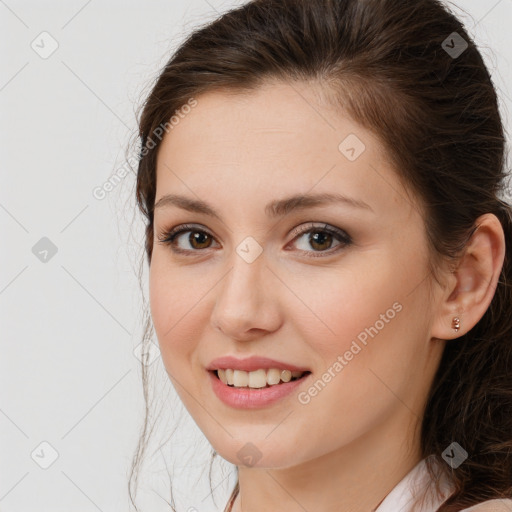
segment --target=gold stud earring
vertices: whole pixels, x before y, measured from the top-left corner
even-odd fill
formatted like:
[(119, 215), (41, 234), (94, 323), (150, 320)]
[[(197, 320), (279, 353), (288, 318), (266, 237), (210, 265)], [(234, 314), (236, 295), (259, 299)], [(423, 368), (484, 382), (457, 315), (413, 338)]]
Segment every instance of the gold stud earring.
[(454, 317), (452, 321), (452, 327), (456, 332), (459, 331), (460, 327), (460, 320), (458, 317)]

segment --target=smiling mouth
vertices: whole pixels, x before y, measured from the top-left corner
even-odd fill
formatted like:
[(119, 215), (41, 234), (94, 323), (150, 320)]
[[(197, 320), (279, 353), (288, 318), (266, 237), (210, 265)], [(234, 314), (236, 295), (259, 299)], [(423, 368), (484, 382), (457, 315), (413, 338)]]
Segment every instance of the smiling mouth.
[(261, 389), (282, 385), (292, 381), (301, 380), (311, 373), (310, 371), (300, 371), (294, 372), (287, 370), (283, 370), (272, 368), (270, 369), (261, 369), (250, 372), (239, 370), (227, 369), (209, 370), (213, 375), (229, 387), (234, 388)]

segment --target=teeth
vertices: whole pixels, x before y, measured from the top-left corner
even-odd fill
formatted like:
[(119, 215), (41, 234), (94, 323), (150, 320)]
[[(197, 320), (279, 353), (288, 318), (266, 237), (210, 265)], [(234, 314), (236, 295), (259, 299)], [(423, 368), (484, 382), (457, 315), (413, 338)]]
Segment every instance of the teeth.
[(248, 384), (244, 384), (240, 385), (235, 380), (235, 386), (239, 387), (243, 386), (247, 386), (253, 388), (262, 388), (267, 385), (266, 372), (263, 368), (255, 371), (250, 372), (240, 371), (235, 371), (239, 373), (244, 374), (248, 377)]
[(279, 384), (281, 382), (289, 382), (293, 379), (300, 378), (304, 372), (296, 371), (282, 370), (273, 368), (268, 370), (262, 369), (254, 371), (248, 372), (240, 370), (226, 369), (221, 369), (217, 370), (217, 374), (220, 380), (225, 384), (236, 387), (247, 387), (256, 389)]
[(224, 384), (228, 384), (228, 383), (226, 375), (226, 370), (222, 369), (220, 369), (216, 371), (219, 378)]
[(236, 370), (234, 370), (233, 381), (234, 386), (239, 387), (244, 387), (248, 385), (249, 381), (249, 376), (247, 372)]
[(277, 369), (269, 369), (267, 372), (267, 381), (269, 385), (272, 385), (279, 384), (280, 380), (281, 371)]
[(290, 381), (292, 376), (291, 371), (287, 370), (283, 370), (281, 373), (281, 380), (285, 381), (283, 382), (288, 382)]

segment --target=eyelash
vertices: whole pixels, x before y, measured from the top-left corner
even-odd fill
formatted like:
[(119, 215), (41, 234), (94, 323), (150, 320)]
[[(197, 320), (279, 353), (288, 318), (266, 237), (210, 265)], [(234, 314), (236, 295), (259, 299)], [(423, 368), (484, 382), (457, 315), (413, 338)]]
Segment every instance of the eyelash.
[[(295, 231), (293, 241), (297, 238), (308, 233), (327, 233), (337, 238), (341, 243), (337, 250), (319, 251), (300, 251), (308, 253), (313, 252), (320, 253), (320, 255), (308, 255), (313, 258), (324, 257), (323, 254), (331, 255), (346, 247), (352, 244), (352, 239), (347, 233), (340, 229), (326, 224), (322, 226), (315, 226), (314, 223), (309, 223)], [(178, 254), (183, 254), (198, 253), (204, 251), (200, 249), (196, 250), (186, 250), (176, 247), (176, 238), (181, 234), (192, 231), (192, 232), (205, 234), (214, 239), (213, 235), (204, 230), (200, 229), (193, 225), (184, 224), (169, 230), (165, 230), (157, 236), (160, 244), (171, 246), (171, 250)]]

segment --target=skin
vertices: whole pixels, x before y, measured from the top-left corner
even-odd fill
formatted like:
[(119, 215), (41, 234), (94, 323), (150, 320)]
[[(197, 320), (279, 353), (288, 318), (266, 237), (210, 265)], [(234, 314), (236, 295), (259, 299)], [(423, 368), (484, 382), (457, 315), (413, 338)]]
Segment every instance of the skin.
[[(165, 368), (186, 408), (216, 451), (239, 468), (240, 493), (233, 511), (306, 510), (366, 512), (375, 509), (399, 481), (420, 461), (419, 425), (428, 392), (446, 341), (463, 335), (481, 318), (491, 301), (504, 257), (504, 236), (497, 218), (486, 214), (457, 272), (442, 270), (438, 283), (428, 271), (429, 253), (420, 203), (400, 183), (378, 138), (325, 101), (318, 86), (273, 82), (245, 95), (217, 91), (197, 97), (198, 105), (165, 136), (158, 153), (156, 204), (163, 195), (172, 193), (206, 201), (220, 213), (222, 220), (169, 205), (155, 209), (155, 240), (150, 268), (150, 300), (151, 312)], [(225, 406), (214, 394), (205, 365), (218, 356), (266, 356), (309, 368), (313, 375), (298, 389), (303, 392), (347, 351), (360, 332), (373, 325), (397, 302), (402, 308), (307, 405), (299, 402), (296, 392), (270, 406), (248, 411)], [(369, 204), (370, 210), (339, 203), (292, 212), (277, 220), (266, 217), (264, 207), (271, 200), (308, 192), (337, 192)], [(344, 230), (353, 240), (348, 246), (335, 237), (312, 244), (308, 234), (294, 235), (294, 229), (313, 221), (321, 236), (325, 224)], [(192, 231), (180, 235), (177, 244), (190, 255), (179, 255), (157, 240), (169, 229), (185, 223), (194, 225)], [(355, 161), (349, 161), (337, 147), (352, 132), (367, 146)], [(250, 235), (264, 250), (251, 264), (236, 254), (237, 246)], [(246, 467), (236, 453), (250, 441), (262, 454), (254, 465)], [(212, 238), (190, 243), (194, 228), (205, 230)], [(451, 326), (453, 316), (461, 318), (461, 328), (457, 334)]]

